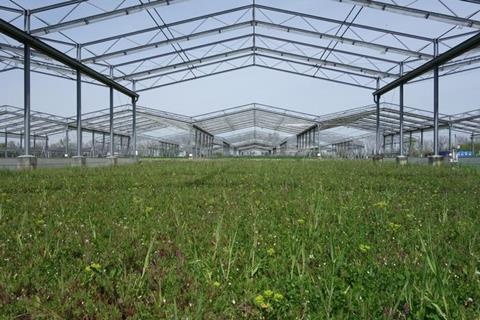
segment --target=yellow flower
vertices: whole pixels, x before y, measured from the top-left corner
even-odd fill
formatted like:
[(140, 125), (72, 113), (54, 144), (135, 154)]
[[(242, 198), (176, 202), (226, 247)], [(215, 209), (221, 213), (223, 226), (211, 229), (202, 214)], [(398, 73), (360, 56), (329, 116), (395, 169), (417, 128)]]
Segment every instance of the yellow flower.
[(274, 248), (271, 248), (267, 249), (268, 256), (269, 254), (271, 256), (275, 254), (275, 252)]
[(85, 266), (85, 271), (88, 272), (92, 272), (90, 273), (97, 272), (101, 272), (101, 268), (102, 269), (100, 264), (96, 263), (91, 263), (91, 264), (86, 267)]
[(220, 287), (221, 283), (220, 285), (220, 282), (216, 281), (214, 283), (213, 281), (213, 286), (217, 288)]
[(152, 213), (154, 208), (152, 207), (146, 207), (145, 209), (145, 213), (148, 214)]
[(391, 231), (395, 231), (397, 230), (402, 226), (399, 224), (395, 224), (397, 223), (390, 222), (388, 225)]
[(273, 297), (274, 301), (278, 302), (282, 300), (283, 300), (284, 296), (283, 298), (283, 295), (277, 292), (275, 292)]
[(372, 248), (368, 245), (364, 244), (360, 244), (359, 248), (362, 252), (366, 252), (370, 250)]
[(305, 220), (303, 219), (299, 219), (298, 218), (297, 223), (301, 225), (305, 223)]
[(255, 303), (260, 306), (264, 304), (265, 303), (264, 301), (264, 297), (261, 295), (259, 295), (255, 297)]
[(383, 209), (387, 207), (387, 202), (383, 201), (376, 203), (372, 206), (382, 209)]
[(280, 301), (284, 299), (284, 297), (281, 293), (268, 289), (263, 292), (263, 295), (259, 295), (255, 297), (255, 304), (259, 307), (268, 311), (272, 310), (274, 305), (276, 305), (280, 303)]
[(265, 290), (264, 293), (265, 297), (269, 298), (273, 297), (274, 293), (272, 290)]
[(264, 303), (260, 305), (262, 306), (261, 307), (264, 309), (270, 309), (271, 307), (272, 306), (268, 303)]

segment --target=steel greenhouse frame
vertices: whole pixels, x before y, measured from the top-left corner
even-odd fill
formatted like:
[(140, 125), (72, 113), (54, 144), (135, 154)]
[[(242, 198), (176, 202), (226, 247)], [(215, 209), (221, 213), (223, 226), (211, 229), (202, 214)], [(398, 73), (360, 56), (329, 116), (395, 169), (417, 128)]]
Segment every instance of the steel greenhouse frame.
[[(306, 133), (310, 137), (330, 128), (343, 126), (374, 132), (376, 137), (376, 154), (382, 154), (381, 136), (400, 136), (400, 156), (404, 155), (404, 132), (434, 131), (434, 154), (439, 155), (438, 131), (442, 128), (464, 132), (476, 137), (479, 133), (479, 110), (456, 115), (439, 114), (438, 84), (441, 77), (477, 69), (480, 65), (480, 56), (475, 49), (480, 45), (480, 21), (474, 18), (480, 9), (463, 18), (445, 3), (446, 13), (422, 9), (414, 4), (400, 5), (392, 1), (360, 0), (329, 0), (345, 11), (353, 6), (345, 20), (255, 3), (227, 8), (211, 13), (165, 22), (157, 8), (164, 6), (174, 6), (188, 0), (125, 0), (99, 14), (94, 0), (67, 0), (36, 8), (25, 8), (14, 0), (7, 6), (0, 6), (0, 32), (17, 42), (0, 41), (2, 73), (23, 68), (25, 86), (24, 95), (23, 122), (19, 122), (20, 110), (13, 107), (3, 107), (1, 129), (6, 134), (23, 134), (25, 155), (29, 155), (32, 127), (36, 134), (46, 136), (52, 133), (73, 129), (77, 131), (77, 156), (82, 156), (82, 131), (114, 135), (126, 136), (133, 141), (132, 155), (137, 156), (137, 131), (145, 136), (153, 130), (169, 127), (181, 128), (194, 144), (193, 154), (197, 154), (197, 144), (208, 149), (207, 154), (211, 155), (214, 145), (232, 145), (252, 141), (260, 145), (280, 148), (288, 138), (270, 143), (268, 134), (255, 131), (258, 127), (303, 139)], [(295, 111), (256, 104), (195, 116), (185, 116), (136, 106), (139, 93), (174, 84), (247, 68), (252, 66), (304, 76), (371, 90), (375, 99), (375, 105), (324, 116), (303, 114)], [(68, 119), (31, 111), (30, 77), (31, 71), (76, 81), (76, 116)], [(356, 22), (363, 8), (428, 21), (433, 20), (452, 27), (449, 31), (437, 37), (428, 36)], [(99, 38), (89, 37), (87, 41), (68, 36), (65, 32), (143, 12), (152, 23), (149, 27)], [(404, 84), (428, 79), (433, 79), (433, 113), (406, 107), (404, 103)], [(108, 109), (88, 114), (82, 114), (82, 81), (108, 87), (110, 91), (110, 105)], [(381, 96), (396, 88), (400, 88), (399, 105), (381, 104)], [(114, 106), (113, 95), (114, 89), (132, 98), (131, 106)], [(48, 22), (45, 15), (64, 12), (56, 22)], [(81, 9), (91, 12), (80, 17), (69, 18)], [(455, 26), (466, 29), (449, 36)], [(110, 145), (110, 155), (114, 154), (113, 141)], [(145, 66), (146, 62), (152, 63), (153, 67)], [(251, 132), (237, 132), (251, 128)], [(458, 4), (469, 2), (458, 0)]]

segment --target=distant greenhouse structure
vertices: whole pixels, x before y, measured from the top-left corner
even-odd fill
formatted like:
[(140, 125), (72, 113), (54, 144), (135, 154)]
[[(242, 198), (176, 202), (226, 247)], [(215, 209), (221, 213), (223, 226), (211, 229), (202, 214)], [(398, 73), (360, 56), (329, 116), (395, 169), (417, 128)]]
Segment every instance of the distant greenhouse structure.
[[(403, 163), (409, 156), (427, 158), (434, 164), (449, 156), (460, 142), (468, 144), (474, 157), (478, 152), (475, 147), (480, 132), (480, 109), (454, 114), (443, 114), (439, 107), (440, 82), (443, 77), (479, 69), (480, 23), (476, 1), (445, 1), (440, 9), (429, 9), (416, 2), (404, 5), (391, 1), (362, 0), (328, 1), (329, 7), (345, 13), (346, 19), (338, 19), (330, 12), (320, 15), (295, 10), (295, 3), (288, 9), (280, 5), (271, 6), (254, 1), (237, 7), (224, 1), (212, 12), (195, 15), (193, 10), (185, 10), (193, 1), (171, 0), (133, 1), (68, 0), (53, 1), (42, 7), (31, 1), (0, 1), (0, 72), (5, 77), (20, 69), (23, 73), (23, 105), (11, 106), (0, 102), (1, 166), (33, 167), (47, 163), (84, 165), (89, 162), (98, 165), (134, 161), (138, 157), (184, 157), (203, 158), (237, 156), (283, 156), (364, 159), (396, 158)], [(246, 68), (262, 68), (360, 88), (373, 95), (373, 104), (328, 114), (311, 114), (255, 102), (205, 113), (188, 115), (159, 110), (151, 106), (143, 106), (140, 99), (143, 92)], [(37, 110), (31, 93), (33, 73), (75, 81), (75, 106), (65, 106), (71, 116), (62, 116)], [(430, 80), (433, 84), (427, 95), (432, 97), (432, 105), (417, 107), (405, 105), (404, 85)], [(105, 89), (110, 104), (91, 112), (85, 112), (81, 91), (85, 84), (93, 84)], [(109, 30), (111, 34), (102, 33), (108, 23), (127, 23), (135, 16), (142, 16), (148, 25), (125, 32)], [(377, 16), (394, 17), (401, 23), (388, 29), (373, 19), (361, 19), (367, 11)], [(398, 102), (392, 103), (382, 100), (385, 94), (398, 89)], [(114, 92), (127, 96), (129, 103), (120, 105), (114, 98)], [(404, 18), (417, 24), (416, 33), (403, 26)], [(183, 18), (170, 19), (168, 13), (174, 11)], [(470, 14), (464, 18), (457, 7)], [(463, 139), (455, 140), (456, 133)]]

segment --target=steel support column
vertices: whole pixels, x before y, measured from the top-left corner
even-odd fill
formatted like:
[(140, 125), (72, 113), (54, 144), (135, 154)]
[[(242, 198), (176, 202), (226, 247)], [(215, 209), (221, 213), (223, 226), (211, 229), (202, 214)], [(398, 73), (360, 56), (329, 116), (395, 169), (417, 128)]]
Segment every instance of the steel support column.
[(315, 149), (316, 145), (316, 128), (315, 126), (312, 130), (312, 148)]
[(106, 133), (102, 132), (102, 156), (104, 156), (105, 150), (105, 134)]
[(110, 156), (114, 156), (114, 108), (114, 91), (113, 87), (110, 86), (110, 100), (109, 119), (110, 139)]
[(208, 136), (208, 147), (207, 156), (210, 157), (211, 157), (211, 156), (213, 152), (212, 147), (213, 149), (213, 140), (211, 136)]
[(45, 157), (48, 158), (49, 158), (49, 138), (47, 134), (45, 137)]
[(24, 155), (30, 155), (30, 136), (31, 106), (30, 83), (31, 81), (30, 77), (31, 73), (30, 67), (31, 67), (30, 61), (31, 55), (30, 45), (25, 43), (24, 48), (24, 128), (25, 132), (24, 137), (25, 140), (24, 145)]
[(198, 132), (199, 131), (195, 130), (195, 134), (194, 141), (193, 151), (192, 154), (194, 158), (198, 157), (198, 150), (197, 152), (198, 146)]
[(201, 132), (200, 131), (199, 139), (200, 141), (199, 146), (200, 144), (199, 149), (199, 156), (202, 157), (203, 157), (204, 153), (205, 141), (205, 137), (203, 133)]
[(95, 132), (96, 131), (92, 130), (92, 158), (96, 157), (95, 156)]
[(68, 157), (69, 151), (69, 127), (68, 122), (66, 126), (65, 137), (65, 157)]
[(474, 141), (475, 136), (474, 133), (472, 133), (471, 138), (471, 149), (473, 157), (475, 157), (475, 139)]
[[(137, 158), (138, 153), (137, 152), (137, 137), (136, 118), (136, 105), (137, 101), (136, 97), (132, 97), (132, 128), (133, 148), (133, 156)], [(135, 92), (136, 90), (136, 83), (134, 80), (132, 83), (132, 91)]]
[[(403, 82), (400, 86), (399, 100), (400, 104), (400, 156), (404, 156), (404, 85)], [(404, 68), (404, 66), (402, 62), (400, 65), (400, 76), (403, 76)]]
[[(380, 101), (381, 97), (382, 96), (378, 95), (376, 97), (375, 95), (376, 111), (376, 139), (375, 150), (375, 154), (378, 155), (380, 154)], [(380, 80), (381, 79), (377, 78), (377, 86), (376, 84), (377, 90), (380, 86)]]
[[(434, 103), (434, 135), (433, 140), (434, 146), (434, 155), (437, 156), (439, 155), (439, 68), (437, 64), (434, 69), (434, 95), (433, 99)], [(434, 54), (436, 58), (439, 53), (439, 44), (437, 39), (434, 43)]]
[(408, 156), (411, 156), (412, 152), (412, 131), (410, 131), (409, 134), (409, 145)]
[[(82, 156), (82, 118), (81, 120), (82, 114), (82, 85), (81, 80), (82, 82), (81, 72), (79, 68), (76, 71), (76, 107), (76, 112), (77, 140), (77, 152), (76, 152), (78, 157)], [(81, 62), (81, 47), (77, 44), (77, 60)]]
[(453, 123), (449, 122), (448, 131), (449, 131), (448, 140), (448, 149), (450, 153), (452, 150), (452, 124)]
[(5, 131), (5, 135), (4, 140), (5, 148), (4, 152), (5, 156), (6, 159), (8, 156), (8, 152), (7, 148), (8, 144), (8, 134), (6, 129)]
[(420, 149), (421, 157), (425, 156), (424, 155), (424, 131), (422, 128), (420, 131), (421, 136), (420, 137)]
[(317, 124), (318, 139), (317, 143), (318, 151), (317, 155), (320, 155), (321, 146), (319, 145), (321, 144), (320, 137), (320, 125)]

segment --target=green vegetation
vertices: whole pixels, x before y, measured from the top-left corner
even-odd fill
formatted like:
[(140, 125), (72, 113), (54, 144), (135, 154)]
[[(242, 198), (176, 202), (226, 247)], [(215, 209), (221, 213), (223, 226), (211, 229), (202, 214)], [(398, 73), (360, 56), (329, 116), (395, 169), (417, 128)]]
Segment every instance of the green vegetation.
[(39, 319), (71, 318), (76, 319), (155, 319), (162, 318), (217, 319), (260, 318), (277, 319), (480, 319), (480, 171), (474, 168), (378, 165), (367, 162), (304, 160), (230, 160), (204, 161), (161, 161), (115, 168), (43, 170), (32, 172), (0, 172), (0, 318)]

